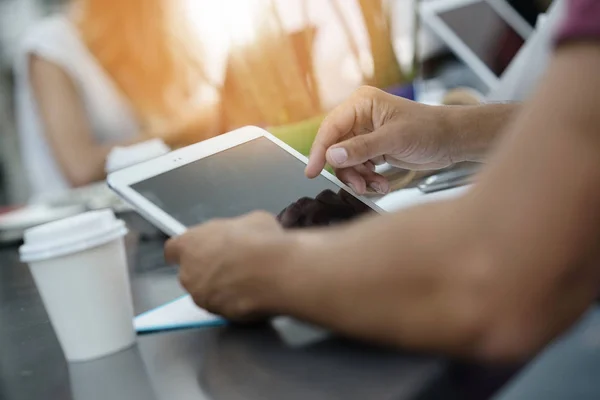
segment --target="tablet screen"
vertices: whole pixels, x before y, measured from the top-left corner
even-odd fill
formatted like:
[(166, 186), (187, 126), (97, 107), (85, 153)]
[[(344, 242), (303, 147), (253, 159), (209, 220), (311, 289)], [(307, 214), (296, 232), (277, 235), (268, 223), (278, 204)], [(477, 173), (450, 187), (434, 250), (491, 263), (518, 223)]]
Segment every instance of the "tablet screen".
[(268, 139), (261, 137), (132, 185), (133, 189), (187, 227), (193, 226), (215, 218), (231, 218), (257, 210), (263, 210), (278, 216), (279, 221), (288, 228), (328, 225), (348, 220), (374, 210), (323, 176), (310, 180), (304, 176), (305, 164)]
[(470, 50), (474, 52), (478, 57), (496, 76), (500, 77), (506, 69), (525, 41), (509, 23), (486, 1), (477, 2), (443, 12), (439, 16), (442, 20)]

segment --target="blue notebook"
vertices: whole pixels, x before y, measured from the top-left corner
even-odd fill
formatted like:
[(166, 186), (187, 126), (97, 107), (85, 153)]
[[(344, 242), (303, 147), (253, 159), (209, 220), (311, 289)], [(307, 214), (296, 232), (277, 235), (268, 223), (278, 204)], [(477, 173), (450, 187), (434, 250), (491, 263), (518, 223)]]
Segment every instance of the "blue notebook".
[(161, 331), (191, 328), (221, 326), (227, 323), (224, 319), (197, 307), (189, 295), (186, 295), (149, 311), (143, 313), (134, 318), (134, 327), (138, 333), (149, 333)]
[[(197, 307), (189, 295), (185, 295), (166, 304), (141, 314), (134, 319), (134, 325), (138, 334), (154, 333), (164, 331), (193, 328), (212, 327), (223, 326), (227, 324), (226, 320)], [(294, 347), (302, 347), (328, 338), (330, 334), (327, 330), (287, 317), (278, 317), (271, 320), (273, 327), (287, 344)]]

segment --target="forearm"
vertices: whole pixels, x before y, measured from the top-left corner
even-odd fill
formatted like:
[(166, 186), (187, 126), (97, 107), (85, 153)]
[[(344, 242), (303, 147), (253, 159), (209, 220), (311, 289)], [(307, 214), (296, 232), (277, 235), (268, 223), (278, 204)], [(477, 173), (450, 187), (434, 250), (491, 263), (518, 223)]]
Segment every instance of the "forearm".
[(496, 359), (528, 356), (546, 344), (579, 317), (595, 297), (600, 286), (600, 250), (597, 245), (600, 238), (600, 115), (600, 80), (597, 73), (600, 62), (600, 51), (594, 46), (576, 46), (562, 51), (553, 64), (544, 87), (518, 119), (478, 184), (466, 197), (450, 202), (424, 206), (386, 218), (371, 219), (328, 235), (322, 232), (299, 234), (299, 249), (285, 264), (299, 278), (283, 280), (288, 299), (280, 303), (282, 310), (354, 336), (425, 350)]
[(425, 351), (439, 351), (447, 354), (475, 356), (482, 336), (478, 297), (482, 288), (478, 286), (478, 277), (466, 249), (467, 234), (461, 227), (466, 227), (456, 202), (424, 205), (407, 212), (362, 221), (347, 229), (338, 229), (329, 232), (317, 231), (297, 234), (299, 252), (291, 252), (282, 280), (282, 293), (279, 299), (280, 312), (296, 316), (354, 337)]
[(147, 139), (140, 137), (137, 138), (109, 145), (100, 145), (91, 143), (87, 145), (76, 148), (57, 146), (55, 152), (61, 168), (67, 179), (72, 187), (81, 187), (105, 179), (106, 175), (105, 168), (107, 158), (109, 154), (115, 146), (129, 146), (140, 142)]
[[(77, 87), (69, 75), (62, 67), (42, 58), (35, 56), (31, 56), (29, 62), (33, 96), (40, 113), (42, 129), (55, 159), (63, 174), (71, 185), (77, 187), (101, 180), (105, 177), (105, 164), (106, 158), (114, 144), (104, 145), (97, 143), (92, 131), (84, 104)], [(123, 142), (122, 145), (133, 144), (141, 139), (137, 139)]]
[(468, 161), (481, 162), (486, 159), (490, 151), (507, 130), (508, 126), (521, 109), (521, 104), (515, 103), (513, 104), (488, 104), (476, 106), (448, 106), (444, 108), (445, 120), (448, 131), (453, 133), (457, 137), (453, 150), (455, 154), (453, 158), (459, 161)]
[[(562, 47), (554, 58), (541, 88), (514, 124), (509, 136), (501, 145), (471, 196), (470, 207), (476, 221), (487, 229), (481, 236), (481, 245), (503, 271), (502, 282), (489, 297), (502, 298), (504, 305), (497, 307), (496, 323), (503, 326), (503, 335), (495, 339), (517, 342), (533, 347), (545, 344), (577, 319), (597, 296), (600, 285), (600, 271), (597, 267), (600, 257), (600, 156), (600, 43), (589, 42)], [(495, 343), (497, 347), (506, 347), (507, 343)], [(511, 289), (510, 295), (506, 295), (506, 287)]]

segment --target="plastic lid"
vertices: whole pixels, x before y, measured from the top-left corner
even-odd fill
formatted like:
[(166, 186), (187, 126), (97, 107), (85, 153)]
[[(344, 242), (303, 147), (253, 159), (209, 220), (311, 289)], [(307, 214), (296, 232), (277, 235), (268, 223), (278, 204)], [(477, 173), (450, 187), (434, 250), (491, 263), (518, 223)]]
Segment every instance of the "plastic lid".
[(24, 244), (20, 249), (21, 261), (27, 263), (49, 259), (75, 253), (97, 247), (124, 236), (128, 232), (124, 222), (117, 219), (112, 211), (108, 209), (89, 212), (26, 230), (24, 234)]

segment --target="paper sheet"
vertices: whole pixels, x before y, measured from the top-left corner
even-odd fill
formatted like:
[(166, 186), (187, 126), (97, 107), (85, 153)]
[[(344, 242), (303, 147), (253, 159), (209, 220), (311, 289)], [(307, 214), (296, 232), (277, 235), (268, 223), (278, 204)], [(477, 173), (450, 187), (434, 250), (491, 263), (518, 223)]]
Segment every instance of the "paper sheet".
[[(136, 331), (140, 334), (191, 328), (224, 326), (227, 322), (222, 318), (212, 314), (196, 306), (190, 296), (186, 295), (164, 305), (144, 313), (134, 318), (134, 324)], [(293, 347), (299, 347), (306, 346), (325, 339), (330, 336), (329, 332), (315, 326), (286, 317), (279, 317), (272, 320), (272, 325), (286, 343)]]
[(226, 321), (222, 318), (212, 314), (196, 306), (190, 296), (186, 295), (164, 305), (141, 314), (134, 319), (134, 327), (138, 333), (147, 333), (160, 331), (200, 327), (208, 327), (225, 325)]

